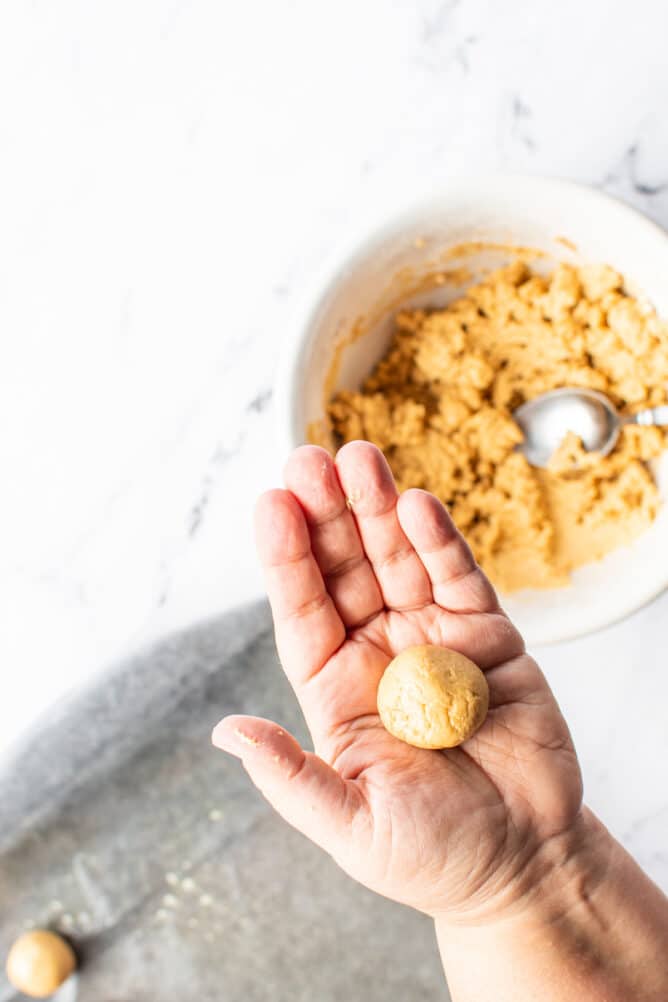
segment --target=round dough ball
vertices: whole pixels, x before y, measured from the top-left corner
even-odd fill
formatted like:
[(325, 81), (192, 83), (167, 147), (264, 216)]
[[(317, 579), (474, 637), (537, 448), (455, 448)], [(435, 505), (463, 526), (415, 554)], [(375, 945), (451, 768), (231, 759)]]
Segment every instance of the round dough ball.
[(486, 719), (489, 701), (488, 684), (482, 671), (470, 660), (458, 652), (432, 645), (419, 645), (403, 650), (387, 667), (380, 682), (377, 699), (378, 709), (383, 725), (392, 735), (413, 746), (428, 749), (453, 748), (470, 738)]
[(14, 943), (9, 952), (6, 966), (7, 976), (11, 984), (26, 995), (37, 998), (44, 998), (53, 994), (64, 981), (72, 974), (76, 967), (76, 956), (69, 944), (60, 936), (48, 930), (32, 930), (21, 935)]

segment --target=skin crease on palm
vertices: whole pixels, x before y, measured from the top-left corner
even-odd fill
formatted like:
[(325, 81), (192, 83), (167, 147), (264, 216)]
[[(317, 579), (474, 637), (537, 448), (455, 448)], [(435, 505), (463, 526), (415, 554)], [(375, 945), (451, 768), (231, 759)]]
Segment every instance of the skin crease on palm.
[[(367, 442), (344, 445), (334, 461), (324, 449), (306, 445), (293, 452), (285, 471), (286, 490), (271, 490), (260, 498), (256, 512), (256, 536), (272, 608), (280, 659), (299, 701), (311, 733), (315, 753), (304, 752), (294, 738), (273, 722), (246, 716), (227, 716), (214, 731), (214, 744), (240, 757), (253, 782), (282, 816), (331, 855), (355, 879), (375, 891), (443, 920), (480, 923), (515, 908), (527, 891), (523, 877), (544, 845), (575, 825), (581, 809), (582, 779), (568, 729), (548, 686), (441, 503), (426, 491), (410, 490), (399, 496), (383, 453)], [(384, 730), (377, 713), (375, 693), (389, 660), (409, 645), (438, 644), (464, 653), (485, 671), (490, 691), (490, 712), (481, 729), (461, 747), (443, 752), (420, 750), (398, 741)]]

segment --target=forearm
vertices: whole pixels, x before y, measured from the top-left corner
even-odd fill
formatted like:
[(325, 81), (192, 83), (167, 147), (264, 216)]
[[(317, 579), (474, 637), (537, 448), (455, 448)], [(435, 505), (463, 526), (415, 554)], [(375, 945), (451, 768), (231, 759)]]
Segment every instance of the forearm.
[(668, 997), (668, 900), (599, 822), (587, 813), (571, 847), (548, 847), (543, 858), (537, 857), (533, 874), (528, 873), (525, 887), (500, 918), (476, 921), (472, 916), (455, 923), (445, 918), (436, 918), (437, 936), (453, 1002), (479, 1002), (490, 998), (498, 1002), (522, 1002), (540, 998), (544, 1002), (665, 1002)]

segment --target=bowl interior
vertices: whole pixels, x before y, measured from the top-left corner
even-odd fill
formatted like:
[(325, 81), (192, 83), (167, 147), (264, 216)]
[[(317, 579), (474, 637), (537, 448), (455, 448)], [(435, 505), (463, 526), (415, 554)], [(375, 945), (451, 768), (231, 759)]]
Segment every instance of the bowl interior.
[[(343, 254), (342, 264), (308, 312), (296, 350), (289, 355), (286, 388), (290, 446), (314, 437), (326, 441), (325, 404), (337, 388), (356, 389), (387, 348), (396, 310), (402, 306), (441, 306), (457, 296), (468, 282), (515, 257), (519, 247), (537, 268), (550, 268), (556, 260), (605, 262), (624, 274), (629, 285), (646, 296), (661, 315), (668, 316), (668, 235), (632, 209), (595, 191), (566, 183), (522, 178), (504, 178), (473, 190), (460, 188), (407, 211), (375, 231), (350, 254)], [(505, 605), (532, 644), (558, 641), (602, 626), (633, 610), (663, 589), (668, 582), (668, 570), (659, 555), (668, 548), (668, 514), (665, 504), (653, 526), (636, 542), (576, 571), (571, 585), (559, 590), (522, 592), (505, 597)], [(663, 496), (668, 492), (668, 453), (656, 470)]]

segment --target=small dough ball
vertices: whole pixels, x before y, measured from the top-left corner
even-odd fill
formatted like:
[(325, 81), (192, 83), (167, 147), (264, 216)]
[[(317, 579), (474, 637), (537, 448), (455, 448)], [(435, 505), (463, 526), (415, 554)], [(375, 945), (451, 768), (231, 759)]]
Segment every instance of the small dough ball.
[(69, 944), (60, 936), (48, 930), (32, 930), (21, 935), (14, 943), (9, 952), (6, 965), (7, 976), (12, 985), (25, 994), (35, 998), (44, 998), (54, 993), (76, 968), (75, 954)]
[(395, 657), (385, 670), (379, 685), (377, 698), (378, 710), (383, 724), (390, 734), (413, 746), (428, 749), (453, 748), (470, 738), (486, 719), (489, 701), (488, 684), (482, 671), (470, 660), (458, 652), (432, 645), (420, 645), (408, 648)]

